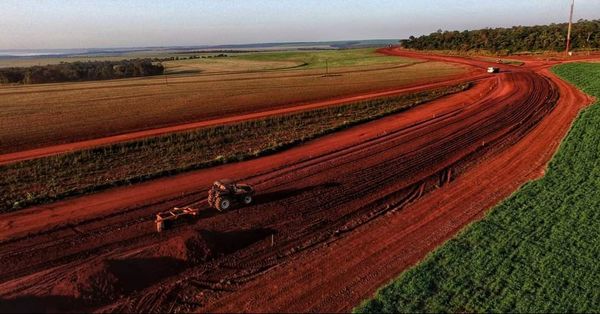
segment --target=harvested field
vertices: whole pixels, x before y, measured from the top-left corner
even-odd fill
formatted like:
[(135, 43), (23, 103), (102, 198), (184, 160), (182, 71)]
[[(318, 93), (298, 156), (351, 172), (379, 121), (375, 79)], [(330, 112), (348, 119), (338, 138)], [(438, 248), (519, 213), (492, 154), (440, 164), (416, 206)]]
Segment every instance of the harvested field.
[[(0, 86), (0, 124), (4, 127), (0, 131), (0, 153), (4, 154), (34, 148), (180, 124), (215, 119), (290, 107), (326, 99), (334, 99), (372, 92), (396, 89), (420, 84), (444, 81), (465, 73), (465, 68), (447, 64), (402, 58), (394, 63), (374, 64), (367, 66), (348, 66), (335, 68), (335, 76), (323, 77), (324, 71), (318, 68), (269, 71), (244, 71), (228, 73), (210, 73), (195, 75), (179, 75), (164, 77), (153, 77), (95, 82), (55, 84), (44, 84), (33, 86)], [(364, 52), (365, 58), (370, 59), (373, 52)]]
[[(119, 299), (90, 307), (102, 311), (277, 311), (347, 311), (396, 274), (415, 262), (481, 214), (492, 203), (511, 193), (515, 187), (541, 171), (580, 108), (573, 105), (579, 94), (545, 73), (540, 74), (526, 67), (507, 67), (503, 73), (485, 78), (466, 91), (421, 105), (404, 112), (341, 131), (280, 153), (253, 160), (220, 166), (73, 199), (2, 215), (0, 224), (0, 257), (5, 262), (0, 274), (0, 296), (7, 307), (30, 299), (32, 305), (53, 298), (52, 287), (79, 266), (102, 261), (143, 259), (153, 247), (194, 230), (203, 230), (213, 236), (201, 236), (210, 248), (217, 247), (223, 250), (160, 280), (129, 288)], [(252, 183), (258, 191), (255, 205), (219, 213), (208, 209), (204, 201), (206, 189), (212, 181), (223, 177), (230, 177)], [(181, 205), (194, 205), (203, 209), (198, 219), (161, 234), (155, 233), (151, 216), (158, 211)], [(489, 64), (480, 61), (441, 56), (419, 56), (484, 68)], [(87, 309), (79, 303), (72, 302), (69, 310)], [(186, 245), (173, 244), (182, 251), (188, 250)], [(389, 50), (388, 53), (404, 55), (403, 51)], [(492, 174), (499, 180), (489, 180)]]

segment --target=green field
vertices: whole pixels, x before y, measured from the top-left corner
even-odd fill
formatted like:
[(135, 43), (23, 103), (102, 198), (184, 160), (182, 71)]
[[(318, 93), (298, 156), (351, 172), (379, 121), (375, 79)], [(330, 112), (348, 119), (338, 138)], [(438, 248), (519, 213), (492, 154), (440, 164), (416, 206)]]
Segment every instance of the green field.
[(336, 68), (401, 65), (414, 63), (418, 60), (377, 54), (375, 48), (361, 48), (363, 49), (325, 50), (319, 50), (299, 51), (295, 50), (285, 51), (274, 51), (242, 53), (224, 53), (225, 57), (215, 57), (163, 62), (168, 72), (173, 74), (182, 73), (190, 73), (194, 71), (201, 73), (255, 71), (291, 69), (330, 69), (331, 73), (335, 73)]
[[(435, 251), (419, 264), (405, 272), (391, 283), (378, 291), (374, 299), (365, 302), (356, 308), (356, 312), (539, 312), (600, 312), (600, 106), (595, 104), (581, 113), (552, 161), (544, 178), (527, 184), (519, 191), (492, 210), (484, 219), (474, 224)], [(591, 95), (600, 98), (600, 64), (580, 64), (559, 65), (553, 71)]]
[(403, 62), (409, 63), (415, 61), (411, 59), (400, 58), (395, 56), (388, 56), (376, 54), (374, 48), (366, 48), (364, 49), (332, 50), (310, 51), (293, 51), (253, 53), (236, 55), (235, 58), (247, 60), (268, 62), (277, 61), (286, 61), (295, 62), (298, 64), (304, 64), (306, 69), (321, 69), (327, 66), (331, 68), (354, 66), (364, 66), (380, 64), (402, 63)]

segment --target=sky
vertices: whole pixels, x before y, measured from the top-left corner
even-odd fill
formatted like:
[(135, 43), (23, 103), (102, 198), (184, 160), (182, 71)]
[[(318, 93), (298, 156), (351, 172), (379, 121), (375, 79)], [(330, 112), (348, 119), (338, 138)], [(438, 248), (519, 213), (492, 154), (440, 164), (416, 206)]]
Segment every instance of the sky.
[[(414, 35), (428, 34), (437, 30), (459, 30), (518, 25), (528, 25), (567, 22), (570, 0), (210, 0), (0, 0), (0, 49), (49, 49), (172, 46), (339, 40), (368, 39), (399, 39)], [(574, 19), (600, 19), (600, 0), (576, 0)]]

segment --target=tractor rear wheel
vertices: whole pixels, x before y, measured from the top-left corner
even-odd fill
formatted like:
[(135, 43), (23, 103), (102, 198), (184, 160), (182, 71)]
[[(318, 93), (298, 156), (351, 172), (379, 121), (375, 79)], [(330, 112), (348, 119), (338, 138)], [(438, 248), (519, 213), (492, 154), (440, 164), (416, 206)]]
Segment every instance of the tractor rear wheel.
[(216, 201), (216, 209), (220, 211), (226, 210), (230, 208), (231, 204), (231, 201), (227, 198), (216, 198), (215, 203)]

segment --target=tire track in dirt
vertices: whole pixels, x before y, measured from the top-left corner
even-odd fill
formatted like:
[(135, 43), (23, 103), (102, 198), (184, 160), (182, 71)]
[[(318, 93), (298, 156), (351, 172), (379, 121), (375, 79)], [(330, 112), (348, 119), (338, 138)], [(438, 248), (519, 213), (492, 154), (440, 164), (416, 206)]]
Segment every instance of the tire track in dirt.
[[(285, 266), (266, 275), (202, 310), (221, 311), (240, 309), (247, 311), (304, 311), (347, 312), (393, 277), (419, 260), (439, 244), (451, 237), (469, 222), (480, 217), (484, 211), (506, 197), (526, 181), (539, 177), (579, 111), (590, 103), (590, 99), (571, 86), (559, 80), (544, 68), (539, 73), (555, 82), (561, 94), (557, 109), (548, 113), (547, 117), (518, 143), (468, 170), (465, 174), (443, 188), (432, 192), (399, 212), (364, 226), (343, 240), (338, 241), (337, 246), (327, 247), (309, 253)], [(291, 289), (289, 293), (274, 293)]]

